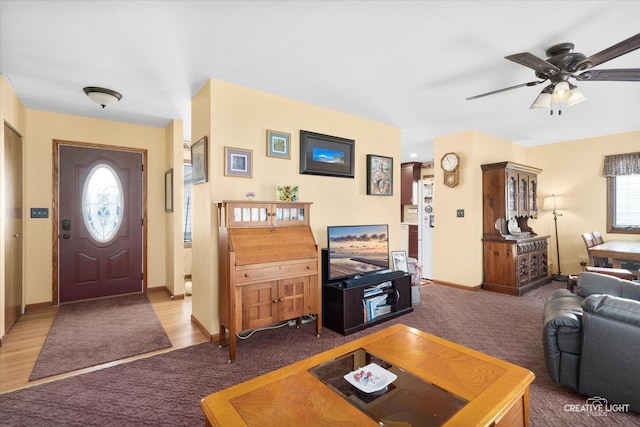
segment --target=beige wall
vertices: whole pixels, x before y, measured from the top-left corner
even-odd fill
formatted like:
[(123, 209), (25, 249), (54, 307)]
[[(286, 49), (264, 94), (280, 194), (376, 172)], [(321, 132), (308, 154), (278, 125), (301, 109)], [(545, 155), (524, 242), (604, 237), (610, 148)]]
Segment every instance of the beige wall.
[[(434, 280), (469, 287), (481, 285), (483, 278), (482, 245), (482, 164), (511, 161), (543, 169), (539, 176), (539, 205), (543, 197), (553, 194), (564, 195), (566, 208), (558, 222), (561, 262), (561, 273), (580, 273), (579, 257), (587, 256), (581, 237), (582, 233), (597, 230), (601, 231), (606, 239), (637, 240), (638, 235), (606, 234), (606, 179), (601, 176), (604, 155), (638, 151), (640, 144), (640, 131), (526, 148), (477, 131), (467, 131), (435, 139), (435, 170), (436, 226), (434, 230)], [(549, 260), (553, 265), (552, 273), (557, 273), (557, 257), (552, 213), (540, 210), (537, 219), (530, 219), (528, 223), (539, 236), (549, 236)], [(450, 151), (456, 151), (461, 157), (460, 184), (451, 189), (443, 184), (443, 174), (439, 164), (443, 154)], [(465, 209), (465, 218), (456, 218), (456, 209)]]
[[(255, 191), (257, 200), (275, 200), (276, 185), (295, 184), (300, 185), (300, 200), (313, 202), (310, 218), (312, 230), (319, 246), (326, 247), (326, 226), (331, 225), (371, 223), (388, 223), (390, 227), (390, 245), (393, 250), (400, 248), (400, 132), (398, 128), (293, 100), (211, 79), (192, 101), (192, 133), (194, 142), (204, 135), (209, 136), (209, 184), (194, 185), (194, 227), (193, 256), (193, 314), (211, 333), (218, 333), (217, 223), (215, 201), (231, 199), (243, 199), (247, 191)], [(299, 130), (306, 130), (355, 140), (355, 179), (307, 175), (299, 175)], [(367, 153), (394, 157), (394, 188), (392, 197), (366, 196), (366, 157)], [(253, 178), (224, 177), (224, 146), (253, 150)], [(266, 157), (266, 129), (291, 133), (291, 160)]]
[[(640, 131), (632, 132), (533, 147), (526, 151), (529, 164), (544, 169), (539, 178), (539, 194), (541, 198), (553, 194), (562, 195), (565, 207), (558, 219), (558, 227), (561, 267), (562, 274), (576, 273), (580, 272), (579, 257), (586, 257), (587, 253), (581, 237), (582, 233), (597, 230), (601, 232), (605, 240), (639, 240), (638, 234), (606, 234), (606, 179), (602, 175), (604, 156), (639, 151), (640, 143)], [(554, 264), (553, 272), (557, 273), (557, 260), (552, 212), (541, 212), (538, 221), (540, 230), (546, 229), (551, 236), (549, 258)]]
[[(166, 139), (164, 129), (80, 117), (27, 109), (27, 130), (24, 155), (27, 166), (25, 172), (25, 208), (34, 207), (46, 207), (52, 209), (53, 172), (52, 167), (52, 143), (53, 139), (113, 146), (128, 147), (147, 150), (147, 229), (148, 235), (147, 246), (149, 266), (147, 274), (148, 287), (166, 286), (165, 268), (157, 268), (165, 264), (166, 231), (164, 205), (164, 173), (166, 169), (165, 150)], [(26, 223), (25, 248), (26, 257), (24, 267), (25, 272), (26, 304), (32, 304), (52, 301), (52, 226), (51, 217), (45, 220), (25, 218)]]
[[(23, 136), (23, 227), (23, 306), (50, 302), (52, 297), (52, 219), (30, 219), (27, 211), (31, 207), (48, 207), (51, 213), (53, 180), (52, 159), (54, 139), (147, 150), (147, 220), (148, 238), (147, 242), (148, 262), (147, 287), (166, 287), (174, 294), (184, 294), (183, 275), (184, 255), (182, 251), (182, 162), (183, 156), (182, 121), (173, 121), (167, 129), (156, 128), (25, 109), (5, 78), (0, 74), (0, 120), (9, 124)], [(175, 164), (179, 165), (174, 172), (174, 181), (180, 184), (175, 187), (176, 208), (173, 214), (164, 213), (164, 172)], [(4, 331), (4, 279), (0, 284), (0, 331)], [(4, 175), (0, 173), (0, 210), (4, 203)], [(0, 248), (0, 277), (4, 278), (4, 244)], [(4, 133), (0, 131), (0, 165), (4, 160)], [(0, 241), (4, 241), (4, 219), (0, 215)]]
[[(483, 277), (482, 242), (482, 173), (480, 165), (508, 160), (525, 163), (526, 149), (507, 141), (476, 131), (466, 131), (437, 138), (434, 145), (435, 177), (434, 199), (435, 210), (434, 244), (433, 265), (433, 274), (434, 280), (467, 287), (481, 286)], [(460, 158), (459, 184), (451, 189), (443, 184), (443, 172), (439, 162), (446, 152), (457, 152)], [(464, 209), (466, 215), (462, 218), (456, 217), (456, 209)]]
[[(274, 200), (276, 184), (299, 184), (301, 200), (312, 202), (311, 223), (318, 245), (326, 246), (326, 225), (369, 223), (389, 223), (391, 250), (400, 249), (400, 133), (398, 128), (300, 102), (210, 79), (192, 100), (192, 133), (194, 142), (203, 135), (209, 136), (209, 183), (194, 186), (193, 314), (212, 334), (218, 332), (217, 305), (217, 221), (214, 201), (243, 198), (246, 191), (256, 191), (257, 199)], [(482, 283), (482, 213), (481, 164), (508, 160), (541, 168), (539, 191), (540, 198), (555, 192), (565, 196), (567, 208), (558, 221), (563, 274), (579, 272), (578, 257), (587, 255), (579, 235), (586, 231), (600, 230), (607, 239), (637, 239), (637, 235), (606, 235), (606, 180), (600, 176), (604, 155), (636, 151), (640, 141), (640, 131), (527, 148), (473, 130), (436, 138), (434, 155), (437, 205), (434, 260), (434, 278), (438, 281), (472, 287)], [(144, 149), (148, 150), (148, 287), (166, 286), (175, 294), (182, 293), (183, 256), (181, 236), (182, 228), (181, 165), (182, 123), (174, 120), (167, 130), (25, 109), (4, 77), (0, 75), (0, 120), (8, 123), (24, 136), (24, 207), (52, 207), (52, 140), (56, 139)], [(356, 140), (356, 179), (299, 175), (299, 133), (303, 129)], [(30, 219), (24, 216), (24, 305), (51, 301), (51, 220)], [(395, 159), (393, 197), (366, 196), (366, 153), (390, 156)], [(224, 146), (253, 149), (253, 179), (224, 177)], [(266, 157), (266, 129), (291, 133), (291, 160)], [(461, 158), (460, 184), (453, 188), (444, 187), (440, 159), (447, 151), (457, 151)], [(550, 235), (549, 259), (556, 263), (552, 216), (549, 212), (540, 212), (539, 219), (528, 222), (539, 235)], [(164, 213), (164, 172), (172, 166), (175, 171), (174, 214)], [(4, 282), (0, 286), (0, 330), (4, 329)], [(4, 277), (4, 245), (0, 245), (0, 277)], [(4, 149), (4, 137), (0, 134), (0, 165)], [(4, 241), (4, 223), (0, 216), (0, 241)], [(465, 209), (465, 218), (456, 218), (456, 209)], [(5, 200), (0, 192), (0, 208)]]
[(166, 285), (168, 292), (172, 295), (184, 295), (184, 277), (185, 259), (183, 237), (184, 214), (182, 204), (184, 188), (183, 153), (183, 127), (181, 121), (174, 121), (166, 128), (165, 140), (166, 162), (165, 166), (166, 170), (173, 169), (173, 188), (172, 192), (173, 202), (173, 212), (165, 212), (167, 242), (166, 243)]

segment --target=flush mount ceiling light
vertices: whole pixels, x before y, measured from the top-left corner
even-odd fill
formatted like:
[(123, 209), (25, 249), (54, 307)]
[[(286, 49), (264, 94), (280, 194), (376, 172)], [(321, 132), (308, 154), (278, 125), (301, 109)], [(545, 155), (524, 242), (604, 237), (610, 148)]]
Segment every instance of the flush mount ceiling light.
[(113, 90), (99, 87), (84, 87), (83, 90), (87, 96), (93, 100), (97, 104), (102, 106), (102, 108), (112, 105), (118, 102), (123, 97), (120, 93)]

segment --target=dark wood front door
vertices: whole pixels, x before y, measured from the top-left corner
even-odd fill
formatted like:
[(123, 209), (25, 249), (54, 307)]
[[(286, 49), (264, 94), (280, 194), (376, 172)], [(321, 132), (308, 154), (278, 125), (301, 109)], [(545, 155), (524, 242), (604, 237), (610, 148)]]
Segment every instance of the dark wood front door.
[(22, 196), (22, 138), (5, 123), (4, 128), (4, 156), (3, 175), (5, 200), (3, 213), (5, 225), (4, 243), (5, 247), (5, 272), (4, 276), (5, 286), (5, 326), (3, 332), (7, 332), (20, 316), (22, 305)]
[(63, 145), (59, 152), (59, 206), (58, 210), (59, 272), (59, 302), (64, 302), (143, 291), (143, 237), (143, 178), (141, 153)]

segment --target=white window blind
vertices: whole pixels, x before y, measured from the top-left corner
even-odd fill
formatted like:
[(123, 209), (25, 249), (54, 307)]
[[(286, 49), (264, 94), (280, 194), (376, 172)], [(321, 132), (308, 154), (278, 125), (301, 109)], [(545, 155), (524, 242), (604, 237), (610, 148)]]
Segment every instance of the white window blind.
[(619, 175), (615, 177), (615, 190), (614, 227), (640, 227), (640, 175)]

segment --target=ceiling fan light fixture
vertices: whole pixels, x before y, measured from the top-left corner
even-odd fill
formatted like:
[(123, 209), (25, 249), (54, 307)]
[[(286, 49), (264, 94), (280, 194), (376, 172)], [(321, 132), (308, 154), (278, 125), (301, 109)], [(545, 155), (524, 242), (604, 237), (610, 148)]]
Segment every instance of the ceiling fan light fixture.
[(552, 97), (553, 102), (557, 102), (559, 103), (563, 102), (567, 100), (571, 97), (572, 93), (568, 82), (564, 81), (561, 81), (554, 86)]
[(544, 88), (534, 101), (530, 108), (531, 109), (551, 108), (553, 85), (549, 85)]
[(587, 99), (581, 91), (582, 90), (578, 89), (576, 86), (572, 86), (574, 87), (571, 87), (571, 92), (572, 94), (569, 99), (565, 102), (565, 106), (568, 107), (572, 106), (586, 100)]
[(82, 89), (88, 97), (103, 108), (110, 106), (116, 103), (122, 99), (122, 95), (118, 92), (113, 90), (99, 87), (86, 87)]
[(538, 96), (530, 107), (530, 109), (550, 108), (551, 106), (551, 94), (544, 91), (542, 91)]

